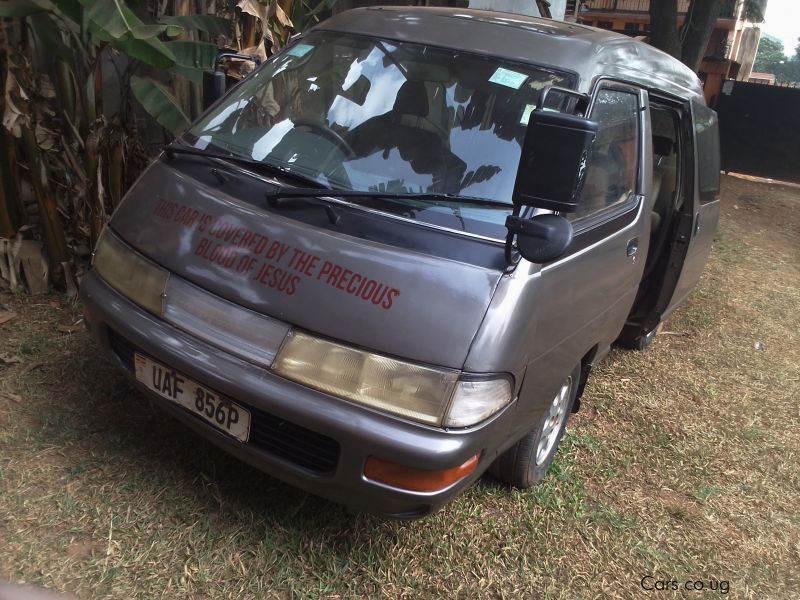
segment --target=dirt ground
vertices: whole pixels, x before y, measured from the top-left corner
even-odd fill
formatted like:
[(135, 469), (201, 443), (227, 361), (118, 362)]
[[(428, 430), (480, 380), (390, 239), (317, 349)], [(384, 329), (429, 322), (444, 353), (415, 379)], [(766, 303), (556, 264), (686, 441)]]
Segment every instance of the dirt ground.
[[(429, 598), (596, 598), (663, 597), (800, 598), (800, 223), (800, 188), (725, 176), (721, 227), (700, 286), (645, 353), (614, 351), (589, 381), (581, 411), (571, 423), (550, 475), (531, 491), (511, 491), (486, 478), (438, 513), (422, 521), (403, 523), (357, 514), (283, 484), (228, 457), (151, 406), (100, 355), (80, 324), (80, 307), (59, 296), (28, 298), (0, 294), (0, 308), (16, 314), (0, 326), (0, 580), (38, 585), (84, 598)], [(682, 590), (646, 594), (658, 582), (675, 582)]]

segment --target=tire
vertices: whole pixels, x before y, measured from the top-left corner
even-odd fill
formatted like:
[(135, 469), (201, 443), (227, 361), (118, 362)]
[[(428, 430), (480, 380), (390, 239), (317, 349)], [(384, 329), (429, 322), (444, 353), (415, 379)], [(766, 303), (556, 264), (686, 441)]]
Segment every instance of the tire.
[[(524, 489), (534, 486), (544, 477), (556, 453), (575, 400), (580, 383), (581, 368), (579, 364), (566, 379), (535, 428), (498, 457), (488, 470), (496, 479), (513, 487)], [(543, 440), (543, 435), (548, 435), (547, 439)]]
[(642, 351), (648, 348), (652, 343), (662, 328), (663, 324), (659, 323), (656, 327), (648, 331), (644, 331), (641, 327), (633, 328), (625, 327), (618, 338), (615, 342), (616, 346), (629, 350)]

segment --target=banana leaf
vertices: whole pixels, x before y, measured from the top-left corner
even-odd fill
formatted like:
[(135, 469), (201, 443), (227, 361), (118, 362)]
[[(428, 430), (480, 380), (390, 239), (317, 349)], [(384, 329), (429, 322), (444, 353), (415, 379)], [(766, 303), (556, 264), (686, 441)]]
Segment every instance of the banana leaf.
[(162, 126), (175, 135), (179, 135), (189, 124), (189, 119), (181, 109), (175, 97), (164, 85), (150, 78), (138, 76), (132, 76), (130, 83), (131, 90), (134, 96), (144, 109)]
[(150, 40), (165, 32), (167, 25), (146, 25), (128, 8), (122, 0), (79, 0), (86, 10), (86, 17), (112, 39), (121, 41), (131, 38), (142, 40)]
[(52, 10), (53, 8), (52, 4), (46, 0), (6, 0), (0, 3), (0, 18), (5, 18), (26, 17), (35, 14)]
[(215, 44), (186, 40), (178, 40), (174, 41), (166, 42), (165, 45), (171, 52), (175, 58), (175, 64), (179, 66), (200, 69), (208, 69), (213, 68), (216, 59), (218, 55), (218, 49)]
[(32, 58), (40, 72), (46, 72), (51, 71), (55, 65), (54, 57), (74, 63), (76, 58), (73, 48), (65, 43), (59, 22), (47, 13), (40, 13), (29, 16), (30, 31), (36, 47), (36, 52)]
[(224, 18), (212, 15), (199, 15), (168, 16), (166, 15), (159, 20), (163, 24), (177, 26), (185, 30), (202, 31), (214, 35), (221, 35), (230, 36), (232, 31), (231, 21)]
[(144, 39), (139, 39), (132, 37), (125, 39), (114, 39), (95, 22), (90, 22), (89, 31), (94, 41), (107, 43), (117, 50), (137, 59), (150, 66), (167, 69), (176, 63), (175, 57), (165, 43), (156, 38)]

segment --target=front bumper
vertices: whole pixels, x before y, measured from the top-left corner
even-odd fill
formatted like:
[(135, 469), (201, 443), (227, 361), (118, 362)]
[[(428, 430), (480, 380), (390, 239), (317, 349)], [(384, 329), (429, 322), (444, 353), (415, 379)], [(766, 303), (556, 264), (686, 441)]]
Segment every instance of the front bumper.
[[(508, 434), (513, 413), (508, 407), (480, 426), (460, 431), (449, 431), (413, 423), (333, 397), (287, 380), (194, 338), (146, 312), (116, 292), (92, 271), (82, 281), (81, 292), (93, 336), (135, 383), (165, 410), (226, 451), (261, 470), (300, 488), (357, 509), (400, 518), (420, 517), (435, 510), (473, 482), (509, 443)], [(253, 412), (253, 430), (247, 443), (240, 442), (219, 431), (187, 410), (152, 393), (136, 381), (133, 374), (133, 355), (135, 351), (141, 352), (247, 407)], [(458, 466), (480, 451), (480, 462), (474, 473), (443, 490), (435, 492), (415, 492), (398, 489), (369, 480), (363, 475), (366, 458), (371, 455), (415, 468), (442, 470)]]

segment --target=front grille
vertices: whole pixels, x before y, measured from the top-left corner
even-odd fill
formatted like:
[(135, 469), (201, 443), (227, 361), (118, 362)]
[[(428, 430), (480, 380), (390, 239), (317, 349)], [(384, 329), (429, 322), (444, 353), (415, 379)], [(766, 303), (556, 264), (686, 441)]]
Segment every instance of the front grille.
[[(249, 441), (246, 443), (317, 474), (326, 474), (334, 471), (338, 462), (340, 450), (339, 444), (331, 438), (280, 418), (255, 407), (236, 401), (248, 408), (251, 413), (251, 425)], [(134, 354), (137, 350), (132, 344), (109, 328), (108, 333), (110, 346), (122, 363), (130, 372), (134, 372)]]

